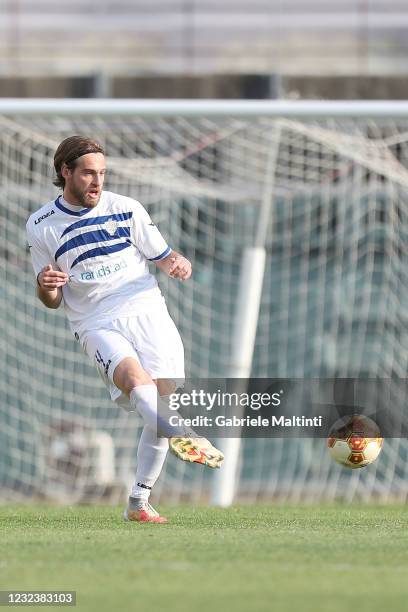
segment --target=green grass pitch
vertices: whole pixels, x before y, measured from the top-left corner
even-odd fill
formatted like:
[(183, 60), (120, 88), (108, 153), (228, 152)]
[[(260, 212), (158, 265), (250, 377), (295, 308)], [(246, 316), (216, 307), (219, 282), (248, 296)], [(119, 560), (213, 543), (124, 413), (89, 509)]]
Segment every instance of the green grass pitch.
[(0, 590), (77, 590), (77, 609), (86, 611), (137, 610), (192, 612), (226, 611), (329, 612), (391, 610), (395, 612), (408, 609), (408, 510), (403, 506), (374, 506), (352, 505), (320, 506), (245, 506), (223, 509), (197, 507), (163, 508), (171, 522), (167, 525), (144, 525), (122, 522), (121, 517), (122, 508), (101, 507), (0, 506)]

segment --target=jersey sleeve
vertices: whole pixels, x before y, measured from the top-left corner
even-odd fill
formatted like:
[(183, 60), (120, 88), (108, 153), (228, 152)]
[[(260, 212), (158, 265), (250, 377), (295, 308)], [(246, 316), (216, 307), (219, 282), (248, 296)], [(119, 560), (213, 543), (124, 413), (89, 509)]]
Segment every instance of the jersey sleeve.
[(42, 268), (48, 265), (53, 263), (50, 255), (48, 251), (33, 231), (30, 225), (29, 221), (26, 226), (28, 246), (30, 251), (31, 259), (35, 275), (37, 277)]
[(170, 254), (171, 250), (167, 243), (145, 209), (139, 202), (135, 202), (133, 231), (135, 244), (140, 251), (150, 261), (158, 261), (165, 258)]

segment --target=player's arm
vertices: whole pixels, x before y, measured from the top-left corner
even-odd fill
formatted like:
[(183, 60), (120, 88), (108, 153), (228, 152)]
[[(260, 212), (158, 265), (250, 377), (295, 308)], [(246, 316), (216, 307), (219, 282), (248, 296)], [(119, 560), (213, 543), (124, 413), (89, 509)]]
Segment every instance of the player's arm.
[(134, 242), (148, 261), (155, 263), (158, 268), (170, 277), (182, 280), (187, 280), (192, 275), (192, 267), (190, 261), (178, 252), (171, 250), (167, 243), (152, 220), (147, 212), (139, 202), (133, 201), (134, 213), (134, 219), (133, 234)]
[(59, 307), (62, 299), (62, 291), (61, 287), (68, 281), (68, 275), (60, 271), (54, 270), (50, 262), (51, 256), (45, 243), (41, 236), (34, 230), (31, 217), (26, 226), (27, 232), (28, 246), (30, 251), (37, 287), (37, 295), (40, 300), (46, 307), (55, 309)]
[(186, 280), (190, 278), (192, 273), (192, 266), (190, 261), (178, 252), (172, 250), (169, 255), (164, 258), (160, 260), (155, 262), (157, 267), (166, 274), (171, 277), (182, 280)]
[(62, 286), (68, 282), (68, 275), (61, 271), (53, 270), (52, 265), (49, 264), (41, 270), (37, 276), (37, 296), (46, 307), (54, 309), (58, 308), (62, 299)]

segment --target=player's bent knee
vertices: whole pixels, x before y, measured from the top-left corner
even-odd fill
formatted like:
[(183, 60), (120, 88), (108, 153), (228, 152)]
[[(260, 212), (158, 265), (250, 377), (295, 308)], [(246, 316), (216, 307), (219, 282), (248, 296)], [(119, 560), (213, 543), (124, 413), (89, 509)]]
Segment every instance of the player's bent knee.
[(162, 378), (164, 379), (157, 379), (156, 382), (158, 390), (160, 396), (166, 396), (170, 395), (176, 391), (176, 390), (180, 385), (176, 380), (172, 379), (167, 379)]
[(122, 392), (129, 396), (133, 388), (140, 385), (154, 384), (151, 378), (147, 373), (135, 359), (129, 357), (120, 362), (115, 369), (113, 376), (113, 382)]

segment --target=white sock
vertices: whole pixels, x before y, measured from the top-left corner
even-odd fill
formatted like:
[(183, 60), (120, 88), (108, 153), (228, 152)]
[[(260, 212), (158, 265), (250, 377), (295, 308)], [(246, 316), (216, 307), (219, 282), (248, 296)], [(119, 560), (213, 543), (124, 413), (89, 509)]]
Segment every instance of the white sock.
[(161, 472), (168, 450), (168, 442), (166, 438), (158, 438), (154, 430), (145, 425), (140, 438), (137, 454), (137, 467), (135, 481), (131, 491), (131, 497), (145, 500), (147, 501), (150, 494), (150, 490), (157, 480)]
[(142, 417), (145, 424), (157, 434), (157, 436), (168, 438), (178, 436), (186, 437), (194, 435), (194, 432), (181, 424), (177, 426), (170, 425), (169, 420), (170, 416), (177, 414), (169, 410), (168, 406), (158, 395), (157, 388), (155, 384), (149, 385), (139, 385), (132, 390), (130, 394), (130, 402), (132, 409), (136, 409)]

